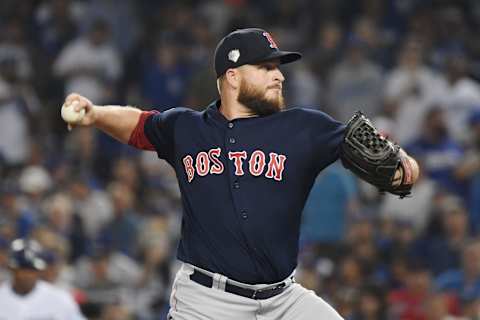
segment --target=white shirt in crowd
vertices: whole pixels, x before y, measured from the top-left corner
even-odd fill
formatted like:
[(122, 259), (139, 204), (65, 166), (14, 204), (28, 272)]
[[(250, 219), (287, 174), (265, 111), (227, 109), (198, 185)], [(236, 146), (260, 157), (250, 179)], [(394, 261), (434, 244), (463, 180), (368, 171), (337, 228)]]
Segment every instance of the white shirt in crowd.
[(382, 198), (382, 202), (379, 209), (381, 217), (389, 218), (395, 221), (400, 221), (412, 223), (414, 230), (417, 234), (425, 231), (425, 229), (431, 217), (436, 187), (433, 181), (423, 176), (412, 188), (412, 193), (416, 196), (401, 199), (397, 196), (387, 194)]
[(19, 295), (14, 292), (9, 281), (4, 282), (0, 286), (0, 320), (43, 320), (47, 319), (52, 320), (85, 320), (80, 311), (78, 306), (68, 292), (54, 286), (44, 281), (39, 280), (32, 291), (26, 295)]
[(444, 93), (441, 97), (447, 109), (446, 119), (448, 119), (447, 124), (450, 132), (455, 139), (461, 142), (465, 142), (468, 138), (468, 120), (472, 112), (480, 110), (480, 85), (475, 81), (468, 78), (464, 78), (447, 87)]
[[(425, 66), (421, 66), (414, 70), (410, 70), (402, 67), (397, 67), (387, 74), (386, 83), (385, 94), (387, 98), (398, 100), (399, 107), (396, 113), (394, 127), (390, 128), (389, 133), (391, 137), (401, 144), (406, 144), (418, 137), (421, 133), (421, 126), (425, 115), (429, 108), (436, 102), (442, 102), (437, 99), (444, 94), (447, 87), (446, 81), (443, 76), (434, 72), (429, 68)], [(412, 86), (416, 86), (416, 90), (411, 90)]]
[[(87, 97), (96, 103), (104, 103), (106, 98), (107, 82), (112, 82), (118, 79), (122, 72), (122, 67), (120, 57), (113, 46), (107, 43), (95, 46), (86, 38), (80, 38), (67, 45), (60, 54), (54, 65), (54, 70), (55, 74), (62, 77), (67, 76), (65, 88), (66, 93), (76, 92)], [(81, 72), (82, 69), (89, 72)]]

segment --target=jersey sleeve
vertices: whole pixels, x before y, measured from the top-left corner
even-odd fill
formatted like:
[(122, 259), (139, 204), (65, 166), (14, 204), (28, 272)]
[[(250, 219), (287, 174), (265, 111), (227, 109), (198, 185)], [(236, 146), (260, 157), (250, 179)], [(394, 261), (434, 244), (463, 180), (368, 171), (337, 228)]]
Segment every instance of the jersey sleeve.
[(188, 109), (182, 108), (175, 108), (160, 112), (151, 113), (145, 120), (143, 128), (145, 136), (156, 152), (159, 158), (167, 160), (171, 164), (174, 158), (175, 134), (175, 125), (178, 119), (181, 114), (187, 112)]
[(145, 123), (148, 118), (155, 114), (159, 111), (143, 111), (140, 116), (137, 124), (132, 133), (128, 142), (128, 144), (136, 148), (143, 150), (148, 150), (152, 151), (156, 149), (154, 147), (148, 139), (145, 134)]
[(312, 110), (308, 110), (309, 113), (308, 120), (311, 124), (311, 133), (310, 131), (313, 154), (315, 160), (316, 168), (319, 171), (336, 161), (339, 157), (340, 147), (343, 142), (345, 133), (346, 126), (345, 124), (334, 119), (327, 114), (319, 111)]

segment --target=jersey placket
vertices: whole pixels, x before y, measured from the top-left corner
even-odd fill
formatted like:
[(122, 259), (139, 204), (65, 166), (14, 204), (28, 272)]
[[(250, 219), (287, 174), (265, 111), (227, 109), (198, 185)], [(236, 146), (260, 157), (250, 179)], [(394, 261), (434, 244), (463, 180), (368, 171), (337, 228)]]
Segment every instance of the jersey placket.
[(234, 199), (234, 205), (237, 212), (243, 221), (248, 219), (248, 212), (245, 205), (240, 198), (239, 195), (241, 187), (241, 177), (245, 174), (244, 170), (243, 165), (246, 160), (238, 153), (245, 152), (245, 151), (238, 147), (238, 140), (237, 136), (238, 130), (236, 130), (236, 124), (232, 121), (227, 124), (228, 129), (225, 135), (225, 142), (228, 161), (229, 165), (228, 164), (232, 191), (232, 195)]
[(243, 120), (236, 122), (229, 122), (227, 125), (228, 129), (225, 138), (225, 144), (227, 147), (227, 158), (229, 152), (240, 152), (245, 154), (245, 158), (241, 161), (242, 167), (242, 174), (237, 176), (236, 171), (237, 168), (233, 160), (228, 161), (229, 175), (231, 183), (231, 191), (235, 210), (240, 221), (240, 230), (246, 245), (249, 249), (249, 254), (258, 274), (265, 274), (262, 270), (263, 260), (259, 255), (258, 249), (255, 244), (257, 235), (251, 233), (252, 229), (252, 223), (258, 223), (258, 221), (252, 221), (250, 215), (249, 199), (248, 194), (250, 192), (254, 192), (254, 190), (245, 190), (242, 186), (242, 180), (244, 176), (250, 174), (248, 165), (249, 155), (246, 150), (248, 150), (247, 146), (243, 145), (244, 141), (241, 139), (242, 135), (247, 135), (252, 133), (246, 130), (251, 130), (251, 128), (245, 128), (243, 125), (247, 123), (239, 123)]
[(242, 130), (238, 122), (230, 121), (227, 125), (227, 129), (225, 135), (225, 145), (228, 173), (230, 182), (230, 186), (234, 209), (236, 211), (240, 227), (239, 231), (242, 236), (244, 243), (249, 249), (249, 255), (257, 272), (261, 273), (259, 269), (257, 259), (254, 254), (256, 250), (249, 240), (249, 236), (246, 231), (247, 227), (245, 224), (249, 222), (248, 209), (246, 199), (242, 195), (242, 178), (246, 173), (245, 163), (249, 160), (245, 157), (241, 162), (241, 174), (237, 175), (238, 168), (237, 167), (234, 160), (230, 160), (229, 153), (246, 152), (246, 148), (241, 145), (242, 142), (240, 138)]

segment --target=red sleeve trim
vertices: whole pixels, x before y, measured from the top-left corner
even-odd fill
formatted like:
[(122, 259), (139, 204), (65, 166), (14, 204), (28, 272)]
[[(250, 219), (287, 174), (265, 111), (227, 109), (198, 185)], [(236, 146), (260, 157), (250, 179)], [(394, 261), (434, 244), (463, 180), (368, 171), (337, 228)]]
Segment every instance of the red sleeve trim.
[(157, 111), (143, 111), (141, 114), (139, 119), (135, 128), (131, 134), (128, 144), (136, 148), (143, 150), (147, 150), (154, 151), (155, 149), (146, 136), (144, 128), (147, 118), (159, 112)]

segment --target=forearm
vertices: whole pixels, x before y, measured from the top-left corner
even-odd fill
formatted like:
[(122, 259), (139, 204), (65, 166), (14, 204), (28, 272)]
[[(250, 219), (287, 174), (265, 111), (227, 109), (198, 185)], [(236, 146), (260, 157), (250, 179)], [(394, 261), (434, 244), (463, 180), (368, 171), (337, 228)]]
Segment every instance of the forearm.
[(95, 118), (94, 121), (94, 126), (99, 129), (123, 143), (128, 143), (132, 133), (138, 122), (142, 111), (139, 109), (131, 107), (115, 106), (111, 105), (105, 106), (97, 106), (93, 106)]

